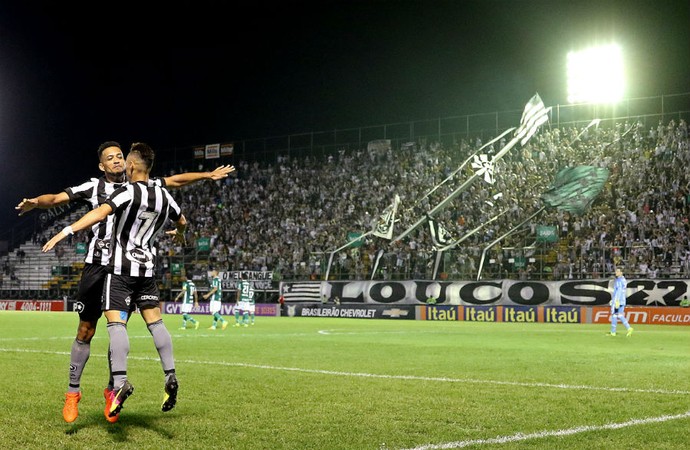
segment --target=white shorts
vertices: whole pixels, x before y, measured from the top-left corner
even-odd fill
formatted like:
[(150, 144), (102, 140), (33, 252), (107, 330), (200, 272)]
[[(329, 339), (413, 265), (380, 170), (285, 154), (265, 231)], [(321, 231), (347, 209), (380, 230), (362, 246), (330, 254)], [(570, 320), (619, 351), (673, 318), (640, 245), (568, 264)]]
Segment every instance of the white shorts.
[(249, 313), (254, 314), (255, 312), (255, 304), (251, 303), (248, 305), (248, 309)]
[(214, 314), (220, 311), (221, 309), (221, 301), (215, 300), (211, 300), (209, 304), (209, 309), (211, 314)]
[(240, 311), (244, 312), (249, 310), (249, 303), (245, 301), (240, 301), (239, 303), (238, 301), (237, 307)]
[(194, 303), (186, 303), (188, 304), (183, 303), (181, 306), (181, 312), (184, 313), (191, 313), (192, 310), (194, 305), (192, 304)]

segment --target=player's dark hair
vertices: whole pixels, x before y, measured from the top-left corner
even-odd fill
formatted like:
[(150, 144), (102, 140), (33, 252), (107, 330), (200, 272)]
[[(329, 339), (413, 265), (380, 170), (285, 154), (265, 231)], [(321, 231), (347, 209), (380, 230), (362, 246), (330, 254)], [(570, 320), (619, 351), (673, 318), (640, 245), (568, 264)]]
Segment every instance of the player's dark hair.
[(121, 149), (121, 145), (118, 142), (114, 141), (107, 141), (101, 144), (100, 144), (97, 150), (97, 154), (100, 161), (103, 151), (107, 148), (112, 147), (116, 147), (120, 149)]
[(155, 156), (153, 149), (147, 144), (139, 142), (131, 144), (130, 152), (134, 152), (138, 153), (140, 157), (144, 162), (146, 166), (149, 171), (152, 169)]

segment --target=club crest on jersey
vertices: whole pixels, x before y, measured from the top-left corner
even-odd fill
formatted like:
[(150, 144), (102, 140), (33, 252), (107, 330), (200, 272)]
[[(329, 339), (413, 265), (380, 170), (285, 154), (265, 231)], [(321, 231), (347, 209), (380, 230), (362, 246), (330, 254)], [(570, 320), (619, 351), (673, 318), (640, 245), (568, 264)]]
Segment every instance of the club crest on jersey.
[(103, 250), (104, 249), (108, 250), (110, 247), (110, 242), (99, 239), (98, 238), (95, 242), (95, 248), (99, 250)]
[(74, 311), (78, 313), (79, 313), (83, 312), (84, 308), (84, 304), (81, 302), (75, 302), (73, 308)]

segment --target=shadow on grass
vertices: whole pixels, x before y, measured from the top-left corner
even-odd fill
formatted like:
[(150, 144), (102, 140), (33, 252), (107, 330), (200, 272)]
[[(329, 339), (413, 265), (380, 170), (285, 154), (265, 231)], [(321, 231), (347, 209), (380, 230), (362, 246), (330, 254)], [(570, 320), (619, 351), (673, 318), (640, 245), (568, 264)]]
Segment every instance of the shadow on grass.
[(101, 427), (105, 428), (108, 434), (112, 436), (113, 442), (120, 443), (128, 442), (129, 433), (135, 428), (142, 428), (153, 432), (165, 439), (171, 439), (175, 438), (176, 434), (171, 432), (165, 427), (157, 425), (162, 419), (166, 419), (166, 415), (161, 412), (155, 413), (126, 413), (124, 410), (118, 421), (114, 423), (107, 422), (102, 414), (94, 414), (83, 417), (81, 414), (79, 418), (87, 420), (78, 421), (70, 425), (64, 434), (72, 436), (77, 435), (81, 430), (90, 428)]

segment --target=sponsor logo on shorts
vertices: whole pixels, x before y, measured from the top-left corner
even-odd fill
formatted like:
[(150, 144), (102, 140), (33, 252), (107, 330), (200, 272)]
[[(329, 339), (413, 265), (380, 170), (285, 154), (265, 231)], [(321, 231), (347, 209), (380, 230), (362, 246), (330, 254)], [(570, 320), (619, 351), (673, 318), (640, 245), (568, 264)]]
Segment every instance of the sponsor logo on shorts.
[(143, 295), (139, 298), (141, 298), (141, 300), (156, 300), (156, 302), (159, 298), (158, 296), (154, 295)]

